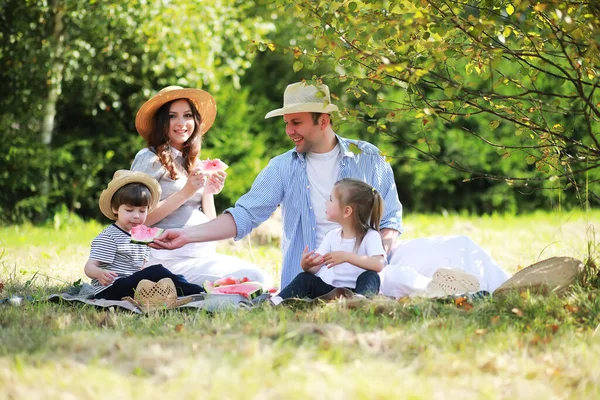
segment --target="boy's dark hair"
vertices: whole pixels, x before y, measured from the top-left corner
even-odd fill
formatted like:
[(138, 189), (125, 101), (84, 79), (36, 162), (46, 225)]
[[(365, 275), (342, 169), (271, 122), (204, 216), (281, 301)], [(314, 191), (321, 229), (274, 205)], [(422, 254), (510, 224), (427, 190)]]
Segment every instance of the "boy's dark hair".
[(115, 211), (123, 204), (140, 207), (147, 206), (151, 203), (151, 193), (148, 187), (140, 183), (131, 183), (126, 185), (125, 185), (116, 191), (111, 200), (111, 206)]

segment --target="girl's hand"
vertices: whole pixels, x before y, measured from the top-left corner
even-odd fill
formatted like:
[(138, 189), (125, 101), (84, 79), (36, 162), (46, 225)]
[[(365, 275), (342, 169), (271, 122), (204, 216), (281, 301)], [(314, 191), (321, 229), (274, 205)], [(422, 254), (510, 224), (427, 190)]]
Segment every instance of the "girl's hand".
[(103, 271), (99, 273), (97, 277), (98, 282), (103, 286), (106, 286), (113, 283), (114, 279), (118, 276), (118, 274), (114, 272), (106, 270), (101, 270)]
[(307, 271), (312, 268), (319, 266), (323, 264), (323, 257), (314, 250), (309, 252), (308, 250), (308, 246), (306, 246), (303, 252), (301, 260), (301, 265), (304, 271)]
[(331, 268), (335, 266), (344, 262), (347, 262), (347, 256), (346, 258), (347, 253), (343, 251), (333, 251), (335, 252), (330, 252), (326, 254), (323, 256), (323, 260), (327, 267), (327, 268)]
[(183, 189), (189, 196), (191, 196), (204, 187), (206, 180), (206, 176), (198, 169), (193, 169), (189, 174), (185, 185)]
[(208, 176), (204, 190), (204, 194), (217, 194), (221, 192), (224, 186), (224, 183), (227, 175), (225, 171), (218, 171)]

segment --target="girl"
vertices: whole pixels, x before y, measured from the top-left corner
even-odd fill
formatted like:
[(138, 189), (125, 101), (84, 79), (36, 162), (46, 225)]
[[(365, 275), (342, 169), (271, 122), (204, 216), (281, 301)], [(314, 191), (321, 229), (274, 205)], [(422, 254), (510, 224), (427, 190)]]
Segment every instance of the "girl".
[(326, 216), (329, 221), (338, 223), (341, 227), (329, 231), (316, 251), (308, 251), (308, 247), (305, 248), (301, 261), (301, 266), (304, 271), (295, 277), (293, 281), (271, 300), (275, 304), (289, 298), (315, 298), (326, 294), (337, 288), (349, 288), (357, 294), (365, 296), (378, 294), (381, 281), (378, 273), (382, 271), (385, 265), (385, 252), (379, 230), (383, 207), (383, 199), (375, 189), (366, 183), (357, 179), (345, 178), (335, 184), (326, 207)]
[[(202, 138), (210, 128), (215, 120), (217, 108), (214, 98), (207, 91), (170, 86), (163, 89), (141, 106), (136, 117), (136, 129), (146, 142), (148, 147), (138, 152), (131, 166), (131, 170), (148, 173), (158, 181), (162, 190), (162, 196), (156, 208), (148, 216), (146, 224), (166, 229), (180, 228), (202, 224), (216, 217), (214, 196), (223, 189), (226, 174), (223, 170), (206, 177), (195, 165), (200, 153)], [(272, 279), (265, 272), (253, 264), (234, 257), (216, 253), (216, 242), (189, 244), (177, 250), (162, 250), (152, 249), (150, 263), (160, 263), (174, 273), (183, 275), (191, 283), (202, 284), (207, 280), (211, 281), (231, 275), (237, 278), (247, 277), (251, 280), (270, 285)]]

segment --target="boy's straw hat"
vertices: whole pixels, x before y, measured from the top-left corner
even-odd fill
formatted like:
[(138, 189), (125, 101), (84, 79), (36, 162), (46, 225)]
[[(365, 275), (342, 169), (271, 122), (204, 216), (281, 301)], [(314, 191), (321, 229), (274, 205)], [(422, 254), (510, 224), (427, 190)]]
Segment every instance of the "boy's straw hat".
[(201, 116), (201, 125), (199, 128), (202, 135), (208, 131), (214, 122), (216, 116), (217, 108), (216, 102), (212, 95), (204, 90), (185, 88), (178, 86), (169, 86), (164, 88), (144, 103), (138, 111), (136, 117), (135, 125), (138, 133), (146, 140), (152, 131), (154, 124), (154, 116), (156, 112), (161, 106), (170, 101), (178, 99), (190, 99)]
[(134, 294), (134, 298), (128, 297), (123, 297), (122, 300), (128, 301), (135, 305), (146, 313), (155, 310), (175, 308), (184, 304), (191, 302), (193, 298), (189, 297), (178, 299), (176, 288), (171, 278), (163, 278), (157, 282), (153, 282), (149, 280), (142, 279), (138, 284)]
[(265, 119), (277, 116), (281, 116), (287, 114), (305, 112), (313, 112), (329, 114), (339, 110), (337, 106), (331, 103), (330, 92), (328, 86), (324, 84), (314, 85), (309, 85), (304, 82), (300, 82), (288, 85), (284, 93), (284, 103), (283, 107), (272, 111), (266, 114)]
[(157, 180), (148, 174), (136, 171), (124, 170), (117, 170), (114, 174), (113, 178), (109, 183), (106, 189), (102, 191), (99, 201), (99, 207), (102, 213), (108, 218), (112, 220), (116, 220), (117, 216), (113, 211), (111, 205), (112, 198), (117, 190), (130, 183), (139, 183), (145, 185), (150, 191), (151, 196), (150, 203), (148, 206), (148, 211), (151, 211), (159, 202), (162, 190)]

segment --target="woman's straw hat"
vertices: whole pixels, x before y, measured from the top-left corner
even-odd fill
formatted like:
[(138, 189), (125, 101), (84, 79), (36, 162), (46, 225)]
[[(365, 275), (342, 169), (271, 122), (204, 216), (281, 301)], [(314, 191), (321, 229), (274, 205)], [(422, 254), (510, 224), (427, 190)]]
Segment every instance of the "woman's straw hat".
[(329, 114), (339, 110), (337, 106), (331, 103), (330, 92), (328, 86), (324, 84), (314, 85), (309, 85), (304, 82), (300, 82), (288, 85), (284, 93), (284, 103), (283, 107), (272, 111), (266, 114), (265, 119), (277, 116), (281, 116), (287, 114), (305, 112), (312, 112)]
[(121, 299), (130, 302), (146, 313), (152, 311), (163, 309), (169, 309), (177, 307), (192, 301), (193, 297), (187, 297), (182, 299), (178, 299), (176, 288), (171, 278), (163, 278), (157, 282), (153, 282), (149, 280), (143, 279), (139, 282), (135, 290), (133, 298), (127, 296)]
[(517, 291), (529, 290), (533, 292), (545, 294), (552, 293), (559, 295), (563, 294), (570, 286), (578, 281), (583, 273), (584, 269), (584, 265), (580, 260), (569, 257), (552, 257), (529, 266), (519, 271), (506, 281), (492, 293), (495, 296), (505, 294), (512, 291)]
[(114, 174), (113, 178), (109, 183), (106, 189), (102, 191), (99, 201), (99, 207), (102, 213), (108, 218), (112, 220), (116, 220), (117, 216), (113, 211), (111, 205), (112, 198), (117, 190), (130, 183), (139, 183), (145, 185), (150, 190), (151, 196), (150, 203), (148, 206), (149, 211), (153, 209), (159, 202), (162, 190), (156, 179), (145, 173), (127, 170), (117, 170)]
[(216, 116), (217, 109), (216, 102), (212, 95), (204, 90), (184, 88), (179, 86), (168, 86), (159, 91), (157, 94), (144, 103), (137, 113), (135, 124), (138, 133), (146, 140), (152, 131), (154, 124), (154, 117), (157, 110), (166, 103), (178, 99), (190, 99), (201, 116), (200, 134), (205, 134), (213, 124)]

